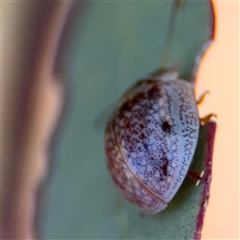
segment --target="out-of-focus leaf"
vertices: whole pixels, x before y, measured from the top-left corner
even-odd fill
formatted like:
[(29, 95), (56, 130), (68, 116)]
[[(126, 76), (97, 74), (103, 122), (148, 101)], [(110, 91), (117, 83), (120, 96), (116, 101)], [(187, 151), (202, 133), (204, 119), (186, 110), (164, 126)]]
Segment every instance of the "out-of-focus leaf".
[[(46, 211), (42, 219), (42, 230), (44, 239), (126, 239), (186, 239), (199, 238), (204, 211), (205, 198), (208, 198), (208, 181), (196, 188), (190, 180), (186, 179), (180, 190), (166, 210), (154, 216), (141, 216), (137, 209), (127, 201), (123, 197), (116, 189), (107, 171), (105, 160), (103, 136), (103, 131), (99, 132), (93, 126), (94, 120), (102, 110), (114, 103), (130, 85), (138, 79), (145, 77), (147, 73), (159, 68), (160, 61), (168, 24), (171, 2), (130, 2), (121, 2), (117, 1), (105, 2), (99, 2), (90, 5), (84, 15), (76, 21), (66, 57), (66, 74), (71, 79), (68, 99), (68, 112), (56, 149), (56, 159), (51, 178), (48, 182), (45, 194), (48, 198)], [(193, 70), (195, 58), (204, 44), (209, 39), (212, 28), (211, 23), (212, 11), (209, 1), (189, 1), (178, 16), (172, 47), (167, 65), (179, 65), (182, 76), (189, 80)], [(212, 142), (208, 141), (209, 135), (214, 134), (213, 122), (201, 128), (199, 144), (194, 159), (193, 167), (206, 170), (205, 164), (211, 163)], [(211, 168), (206, 167), (210, 170), (206, 175), (206, 180), (211, 176), (210, 172)], [(77, 3), (74, 9), (81, 8), (81, 4)]]

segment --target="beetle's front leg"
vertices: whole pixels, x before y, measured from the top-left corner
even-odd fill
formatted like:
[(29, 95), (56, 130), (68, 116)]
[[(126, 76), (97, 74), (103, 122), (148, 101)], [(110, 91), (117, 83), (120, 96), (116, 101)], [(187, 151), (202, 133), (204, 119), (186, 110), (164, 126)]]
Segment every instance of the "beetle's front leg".
[(200, 105), (204, 100), (206, 95), (210, 93), (207, 89), (206, 91), (201, 94), (196, 101), (197, 105)]
[[(212, 113), (209, 114), (204, 117), (200, 118), (200, 121), (201, 125), (204, 125), (209, 122), (212, 117), (217, 117), (217, 115)], [(197, 105), (200, 105), (204, 100), (206, 95), (210, 93), (208, 90), (204, 92), (203, 92), (196, 101)]]
[(216, 119), (217, 115), (215, 114), (211, 113), (207, 115), (201, 118), (200, 117), (200, 121), (201, 125), (204, 125), (210, 121), (212, 117), (215, 117)]

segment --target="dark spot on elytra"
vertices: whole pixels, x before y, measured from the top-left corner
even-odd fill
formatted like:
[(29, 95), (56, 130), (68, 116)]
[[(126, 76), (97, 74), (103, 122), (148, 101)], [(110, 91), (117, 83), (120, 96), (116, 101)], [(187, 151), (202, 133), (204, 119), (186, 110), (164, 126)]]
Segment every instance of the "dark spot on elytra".
[[(153, 161), (156, 160), (156, 157), (152, 155), (151, 154), (150, 160)], [(156, 167), (155, 167), (156, 168)], [(156, 170), (156, 169), (155, 169)]]
[(167, 176), (168, 168), (169, 160), (168, 162), (167, 156), (164, 152), (162, 159), (161, 157), (161, 160), (163, 163), (161, 167), (161, 169), (163, 173), (164, 176)]
[(168, 164), (166, 163), (161, 167), (162, 169), (164, 177), (165, 176), (167, 176), (167, 170)]
[(131, 105), (136, 105), (140, 102), (141, 98), (141, 96), (143, 95), (139, 94), (137, 95), (133, 98), (131, 102), (133, 104)]
[(160, 89), (156, 86), (152, 87), (148, 92), (149, 93), (147, 93), (149, 98), (154, 99), (161, 97), (160, 96)]
[(139, 101), (146, 98), (146, 94), (147, 93), (144, 92), (140, 93), (136, 96), (139, 100)]
[(133, 130), (132, 134), (135, 134), (133, 135), (138, 136), (138, 131), (134, 130)]
[(148, 144), (144, 143), (143, 142), (143, 146), (146, 151), (148, 151)]
[(164, 121), (161, 126), (161, 127), (164, 132), (170, 132), (172, 126), (168, 121)]
[(143, 140), (143, 139), (147, 138), (146, 137), (144, 133), (141, 133), (139, 137), (139, 138)]
[(129, 111), (131, 109), (130, 104), (129, 102), (125, 102), (122, 107), (121, 110), (124, 111)]

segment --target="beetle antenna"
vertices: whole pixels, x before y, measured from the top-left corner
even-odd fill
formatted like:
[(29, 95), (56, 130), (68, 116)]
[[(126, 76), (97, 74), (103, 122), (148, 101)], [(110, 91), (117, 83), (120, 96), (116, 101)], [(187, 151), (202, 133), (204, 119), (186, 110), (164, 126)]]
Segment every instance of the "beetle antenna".
[(177, 14), (180, 8), (182, 8), (186, 1), (187, 0), (174, 0), (172, 4), (168, 26), (167, 34), (166, 36), (165, 43), (163, 48), (163, 52), (160, 66), (162, 67), (160, 68), (165, 68), (165, 66), (167, 62), (168, 55), (170, 51), (170, 47), (172, 42), (177, 16)]

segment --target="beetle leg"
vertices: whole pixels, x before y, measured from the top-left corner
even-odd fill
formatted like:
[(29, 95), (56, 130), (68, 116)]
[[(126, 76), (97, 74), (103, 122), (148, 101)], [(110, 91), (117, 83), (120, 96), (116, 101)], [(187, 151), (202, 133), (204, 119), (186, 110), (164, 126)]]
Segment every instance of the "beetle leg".
[(217, 115), (212, 113), (209, 114), (204, 117), (200, 118), (201, 125), (203, 125), (209, 122), (212, 117), (217, 117)]
[(195, 184), (197, 187), (203, 178), (205, 172), (203, 171), (205, 170), (200, 171), (196, 171), (195, 173), (195, 171), (191, 171), (189, 170), (187, 174), (187, 177), (191, 179)]
[(196, 101), (197, 105), (200, 105), (203, 101), (206, 95), (210, 93), (208, 90), (204, 92), (198, 97), (198, 99)]

